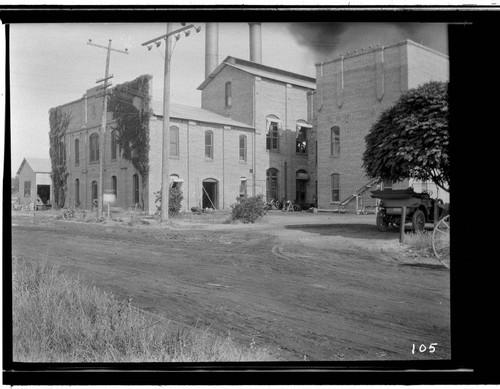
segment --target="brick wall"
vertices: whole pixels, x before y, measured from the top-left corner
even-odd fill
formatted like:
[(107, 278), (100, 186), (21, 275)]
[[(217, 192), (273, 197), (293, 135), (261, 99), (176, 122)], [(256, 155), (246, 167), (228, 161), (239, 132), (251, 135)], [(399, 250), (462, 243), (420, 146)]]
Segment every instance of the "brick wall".
[[(380, 47), (364, 52), (359, 52), (317, 65), (317, 90), (314, 101), (315, 126), (318, 145), (318, 198), (319, 208), (331, 209), (339, 206), (331, 199), (331, 174), (336, 173), (340, 174), (340, 202), (367, 184), (369, 180), (362, 167), (362, 156), (365, 149), (365, 137), (381, 112), (388, 108), (396, 102), (400, 95), (416, 82), (426, 82), (434, 75), (441, 76), (447, 72), (447, 61), (443, 61), (443, 56), (417, 47), (410, 42), (403, 42), (389, 47)], [(331, 155), (330, 144), (330, 131), (333, 126), (338, 126), (340, 130), (340, 154), (336, 156)], [(366, 190), (362, 198), (363, 205), (372, 205), (376, 202), (370, 197), (370, 190)], [(393, 186), (396, 188), (408, 186), (408, 181)], [(355, 208), (355, 201), (351, 201), (349, 208)], [(420, 69), (418, 76), (410, 75)]]
[[(100, 183), (100, 166), (99, 161), (90, 161), (89, 138), (94, 133), (100, 134), (102, 119), (103, 99), (95, 96), (95, 88), (87, 91), (83, 98), (61, 106), (63, 112), (71, 112), (71, 120), (64, 137), (64, 141), (66, 149), (68, 177), (65, 207), (72, 207), (77, 199), (76, 189), (76, 180), (79, 180), (79, 207), (83, 209), (92, 209), (92, 182)], [(121, 157), (118, 149), (116, 159), (111, 159), (111, 139), (112, 113), (108, 112), (107, 116), (108, 126), (105, 136), (104, 148), (99, 145), (99, 157), (104, 157), (104, 190), (112, 190), (112, 175), (117, 177), (117, 201), (112, 206), (128, 209), (134, 207), (133, 194), (133, 175), (138, 173), (131, 162)], [(75, 157), (75, 139), (79, 139), (79, 156), (77, 164)], [(141, 205), (143, 197), (141, 193)]]
[[(217, 180), (218, 192), (215, 206), (219, 209), (227, 209), (235, 202), (240, 192), (240, 178), (247, 179), (248, 195), (251, 195), (252, 179), (250, 171), (253, 161), (253, 130), (185, 120), (172, 119), (169, 125), (179, 127), (179, 157), (170, 157), (169, 175), (176, 175), (183, 180), (182, 187), (183, 194), (182, 209), (187, 210), (193, 207), (202, 205), (203, 181), (207, 179)], [(153, 214), (156, 209), (154, 202), (155, 198), (154, 193), (161, 189), (162, 122), (161, 118), (151, 120), (150, 133), (151, 144), (150, 149), (150, 171), (148, 184), (149, 200), (148, 211)], [(211, 131), (213, 135), (213, 159), (205, 158), (205, 131)], [(239, 136), (244, 134), (247, 138), (247, 162), (239, 160)]]

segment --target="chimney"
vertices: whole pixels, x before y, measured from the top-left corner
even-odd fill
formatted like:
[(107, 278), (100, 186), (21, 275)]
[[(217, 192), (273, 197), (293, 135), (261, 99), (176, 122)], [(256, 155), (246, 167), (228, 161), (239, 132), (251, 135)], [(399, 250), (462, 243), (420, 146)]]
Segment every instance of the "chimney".
[(252, 61), (261, 64), (262, 62), (262, 44), (261, 27), (261, 23), (249, 23), (250, 47), (250, 61)]
[(206, 23), (205, 40), (205, 78), (207, 78), (218, 65), (219, 59), (218, 60), (219, 49), (218, 45), (219, 33), (219, 27), (218, 23)]

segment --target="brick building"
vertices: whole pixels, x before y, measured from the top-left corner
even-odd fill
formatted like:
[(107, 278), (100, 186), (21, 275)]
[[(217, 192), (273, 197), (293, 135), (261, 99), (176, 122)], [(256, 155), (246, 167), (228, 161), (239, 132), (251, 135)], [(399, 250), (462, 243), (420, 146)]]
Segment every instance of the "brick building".
[[(227, 209), (239, 196), (263, 194), (269, 199), (292, 200), (308, 204), (315, 203), (321, 209), (335, 209), (342, 205), (354, 209), (373, 204), (369, 191), (378, 185), (366, 177), (362, 168), (362, 155), (365, 147), (364, 138), (381, 112), (393, 104), (402, 93), (427, 81), (448, 79), (448, 57), (409, 40), (392, 45), (354, 52), (333, 60), (316, 64), (317, 79), (230, 56), (206, 69), (205, 79), (198, 88), (201, 92), (201, 108), (171, 104), (170, 123), (170, 173), (172, 182), (182, 185), (184, 211), (198, 205), (204, 208)], [(98, 192), (99, 174), (99, 160), (104, 153), (104, 191), (113, 191), (117, 197), (116, 206), (126, 209), (138, 206), (149, 213), (156, 212), (155, 195), (161, 186), (162, 103), (153, 103), (153, 115), (149, 125), (149, 175), (142, 178), (129, 159), (124, 159), (111, 133), (107, 131), (103, 151), (98, 148), (103, 104), (97, 88), (92, 88), (80, 99), (59, 107), (66, 112), (71, 112), (72, 119), (63, 139), (66, 149), (68, 172), (66, 205), (78, 204), (83, 208), (91, 208)], [(114, 127), (112, 112), (107, 112), (108, 128)], [(414, 184), (416, 190), (424, 187), (432, 190), (432, 184)], [(398, 185), (405, 187), (415, 183), (403, 182)]]
[[(310, 171), (308, 158), (309, 142), (312, 126), (308, 108), (311, 94), (315, 87), (314, 79), (293, 73), (228, 56), (206, 79), (199, 88), (202, 92), (202, 108), (171, 104), (170, 117), (170, 174), (172, 182), (181, 183), (184, 198), (182, 204), (184, 211), (196, 205), (204, 208), (227, 209), (240, 197), (262, 194), (275, 198), (311, 202), (313, 194), (308, 186)], [(58, 107), (71, 115), (70, 123), (63, 137), (67, 158), (68, 175), (66, 200), (68, 205), (78, 204), (82, 208), (89, 209), (93, 207), (98, 194), (100, 159), (104, 157), (104, 191), (116, 194), (116, 206), (126, 209), (137, 206), (149, 213), (155, 213), (156, 194), (161, 189), (162, 103), (152, 102), (153, 113), (149, 127), (149, 173), (147, 178), (141, 177), (131, 161), (123, 157), (112, 133), (114, 122), (111, 111), (107, 115), (108, 127), (103, 147), (99, 140), (103, 105), (97, 87), (89, 90), (82, 98)]]
[[(313, 140), (318, 146), (316, 155), (311, 155), (317, 167), (317, 173), (318, 207), (325, 209), (336, 209), (342, 204), (351, 209), (374, 204), (374, 200), (370, 195), (370, 190), (375, 188), (378, 183), (366, 177), (362, 165), (362, 156), (365, 149), (365, 137), (381, 112), (393, 105), (403, 92), (429, 81), (447, 81), (449, 76), (449, 61), (447, 56), (419, 44), (407, 40), (396, 44), (352, 52), (330, 61), (316, 64), (317, 76), (317, 88), (314, 98)], [(434, 195), (438, 192), (434, 184), (406, 182), (399, 183), (393, 187), (407, 187), (412, 184), (417, 191), (422, 188), (433, 189)]]

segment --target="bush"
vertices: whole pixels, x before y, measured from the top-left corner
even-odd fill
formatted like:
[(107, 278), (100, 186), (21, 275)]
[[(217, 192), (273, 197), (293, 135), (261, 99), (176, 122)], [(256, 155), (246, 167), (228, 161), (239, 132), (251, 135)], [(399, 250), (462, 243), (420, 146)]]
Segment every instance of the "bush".
[[(181, 208), (181, 204), (183, 197), (182, 190), (179, 188), (170, 187), (169, 192), (169, 216), (174, 216), (179, 214)], [(156, 217), (161, 215), (161, 208), (162, 190), (155, 192), (156, 198), (155, 202), (157, 209), (155, 213)]]
[(232, 205), (231, 220), (238, 220), (244, 223), (254, 223), (259, 217), (263, 217), (267, 212), (268, 208), (264, 200), (262, 195), (252, 196), (254, 197), (243, 198), (236, 203)]

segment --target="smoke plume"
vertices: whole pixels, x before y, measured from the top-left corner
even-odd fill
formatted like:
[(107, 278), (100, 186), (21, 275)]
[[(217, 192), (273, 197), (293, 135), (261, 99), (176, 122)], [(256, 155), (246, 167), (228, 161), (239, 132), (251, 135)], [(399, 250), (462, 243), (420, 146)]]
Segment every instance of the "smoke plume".
[(387, 46), (408, 39), (424, 45), (445, 54), (448, 54), (447, 28), (446, 24), (418, 23), (357, 23), (334, 22), (330, 23), (291, 23), (287, 26), (299, 45), (307, 47), (316, 62), (324, 61), (338, 57), (342, 53), (355, 50), (366, 49), (370, 46), (382, 45)]

